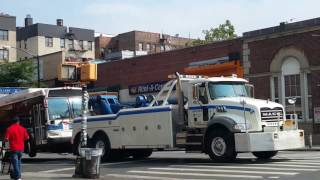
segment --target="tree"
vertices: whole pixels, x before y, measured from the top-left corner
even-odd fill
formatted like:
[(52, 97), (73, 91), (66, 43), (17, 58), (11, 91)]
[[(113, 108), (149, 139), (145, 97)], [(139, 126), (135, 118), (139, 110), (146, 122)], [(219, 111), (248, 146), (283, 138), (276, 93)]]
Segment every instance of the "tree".
[(234, 27), (229, 20), (225, 20), (227, 21), (223, 24), (220, 24), (219, 27), (215, 28), (211, 28), (210, 30), (205, 30), (201, 31), (205, 34), (205, 39), (203, 40), (199, 39), (192, 41), (191, 46), (192, 44), (192, 46), (205, 44), (217, 41), (233, 39), (237, 37), (237, 36), (235, 33), (235, 29)]
[(33, 86), (34, 76), (35, 65), (34, 64), (31, 60), (25, 60), (23, 61), (8, 63), (0, 65), (0, 86), (3, 87), (14, 87), (29, 86)]

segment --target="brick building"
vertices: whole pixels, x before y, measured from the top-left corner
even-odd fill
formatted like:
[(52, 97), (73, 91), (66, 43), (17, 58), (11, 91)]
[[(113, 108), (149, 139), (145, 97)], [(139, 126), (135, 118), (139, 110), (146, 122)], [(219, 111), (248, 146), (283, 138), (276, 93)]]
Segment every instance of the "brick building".
[[(95, 84), (96, 87), (114, 87), (127, 90), (132, 85), (154, 82), (159, 82), (167, 80), (167, 75), (176, 72), (183, 72), (183, 68), (187, 67), (191, 63), (224, 57), (230, 57), (230, 54), (238, 53), (245, 73), (245, 77), (255, 86), (255, 97), (263, 99), (269, 99), (279, 102), (285, 106), (287, 112), (296, 112), (300, 120), (300, 127), (304, 128), (307, 133), (313, 132), (315, 134), (320, 134), (320, 44), (320, 18), (317, 18), (293, 23), (282, 23), (278, 26), (253, 31), (244, 33), (241, 38), (194, 47), (187, 48), (124, 60), (100, 64), (98, 68), (98, 80)], [(295, 106), (288, 104), (288, 98), (296, 98), (296, 102)], [(319, 138), (314, 138), (315, 143), (319, 143)]]
[[(320, 34), (320, 18), (317, 18), (289, 24), (281, 23), (279, 26), (243, 33), (243, 63), (245, 68), (246, 76), (255, 86), (256, 98), (270, 99), (279, 102), (285, 106), (287, 112), (296, 112), (301, 120), (299, 124), (310, 132), (313, 119), (315, 122), (313, 129), (315, 134), (320, 132), (318, 124), (320, 121), (318, 113), (314, 113), (314, 111), (319, 111), (320, 103), (320, 50), (320, 37), (317, 36)], [(295, 106), (288, 104), (288, 98), (296, 98), (296, 102)]]
[[(113, 53), (117, 53), (124, 50), (135, 52), (142, 51), (146, 52), (146, 54), (150, 54), (162, 52), (177, 49), (184, 48), (191, 40), (188, 38), (179, 37), (179, 35), (173, 36), (168, 35), (164, 34), (150, 32), (136, 31), (131, 31), (129, 32), (123, 33), (113, 37), (100, 36), (96, 37), (96, 57), (101, 59), (122, 59), (121, 57), (115, 58), (114, 57)], [(107, 55), (110, 54), (112, 58)]]

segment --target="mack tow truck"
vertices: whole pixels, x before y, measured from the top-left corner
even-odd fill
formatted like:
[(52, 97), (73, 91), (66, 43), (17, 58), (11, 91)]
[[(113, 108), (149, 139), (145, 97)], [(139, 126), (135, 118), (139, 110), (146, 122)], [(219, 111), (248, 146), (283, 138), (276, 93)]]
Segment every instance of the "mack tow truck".
[[(304, 131), (298, 129), (295, 123), (287, 123), (284, 107), (280, 104), (266, 100), (254, 99), (247, 80), (235, 76), (229, 77), (209, 77), (193, 75), (180, 75), (176, 73), (164, 86), (154, 99), (150, 98), (147, 106), (132, 108), (124, 108), (108, 114), (91, 116), (87, 118), (87, 129), (90, 146), (104, 149), (102, 159), (106, 160), (121, 155), (136, 158), (142, 158), (150, 156), (153, 151), (160, 150), (183, 149), (187, 152), (202, 152), (208, 154), (212, 160), (223, 162), (235, 160), (237, 153), (251, 152), (258, 158), (268, 159), (276, 155), (279, 150), (295, 149), (304, 147)], [(81, 118), (76, 118), (73, 125), (72, 141), (76, 153), (80, 146)]]

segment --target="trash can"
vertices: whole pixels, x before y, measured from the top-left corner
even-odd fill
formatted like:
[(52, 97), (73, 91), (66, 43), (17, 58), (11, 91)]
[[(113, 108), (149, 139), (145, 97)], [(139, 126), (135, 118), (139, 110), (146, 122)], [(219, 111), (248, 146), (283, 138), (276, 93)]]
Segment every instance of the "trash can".
[(95, 178), (99, 178), (100, 174), (100, 160), (102, 153), (102, 149), (98, 148), (80, 148), (80, 166), (81, 166), (80, 168), (82, 171), (81, 175), (82, 173), (83, 178), (90, 178), (94, 179)]

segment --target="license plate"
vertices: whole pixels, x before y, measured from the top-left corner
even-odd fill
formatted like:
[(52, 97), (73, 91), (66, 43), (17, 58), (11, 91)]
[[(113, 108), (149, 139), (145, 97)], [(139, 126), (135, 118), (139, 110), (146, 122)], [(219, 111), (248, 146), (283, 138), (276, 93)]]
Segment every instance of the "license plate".
[(267, 122), (267, 126), (278, 126), (278, 122)]

